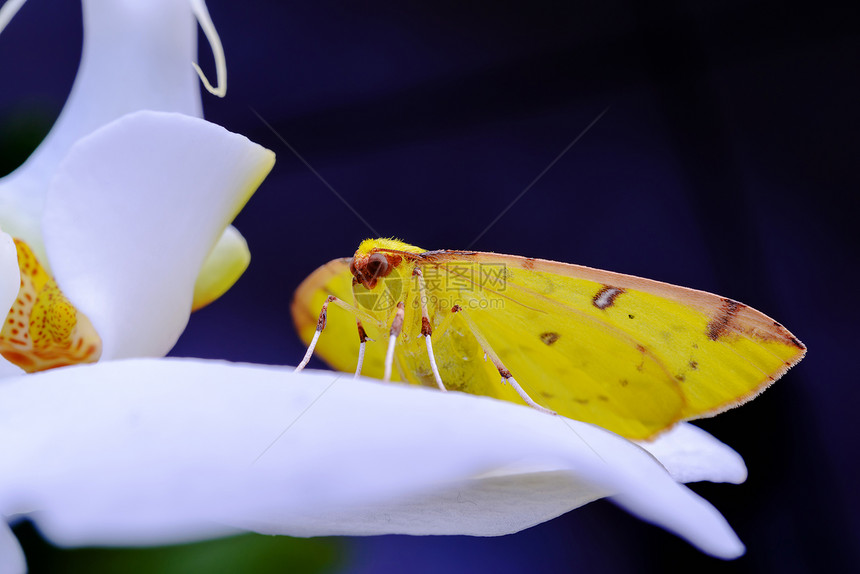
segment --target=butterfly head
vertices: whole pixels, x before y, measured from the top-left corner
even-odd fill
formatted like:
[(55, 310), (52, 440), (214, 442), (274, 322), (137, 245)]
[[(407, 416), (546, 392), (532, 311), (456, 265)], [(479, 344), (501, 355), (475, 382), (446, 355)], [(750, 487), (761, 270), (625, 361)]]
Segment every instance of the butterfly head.
[(350, 264), (350, 270), (353, 276), (353, 286), (360, 284), (369, 290), (375, 288), (380, 279), (386, 278), (400, 266), (404, 259), (410, 260), (427, 251), (393, 238), (380, 238), (378, 239), (367, 239), (361, 242)]
[(353, 285), (361, 284), (370, 291), (375, 288), (379, 280), (384, 278), (391, 274), (402, 261), (402, 257), (395, 254), (379, 252), (363, 253), (357, 251), (350, 263), (350, 270), (353, 276)]

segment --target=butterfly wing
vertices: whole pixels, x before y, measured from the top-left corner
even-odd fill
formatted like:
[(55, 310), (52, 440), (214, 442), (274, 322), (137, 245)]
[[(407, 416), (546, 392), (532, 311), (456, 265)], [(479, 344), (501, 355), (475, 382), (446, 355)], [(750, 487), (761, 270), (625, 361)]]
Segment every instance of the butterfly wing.
[[(535, 401), (570, 418), (591, 422), (630, 438), (649, 438), (678, 421), (712, 415), (752, 399), (803, 357), (806, 348), (780, 324), (743, 304), (705, 292), (576, 265), (491, 253), (429, 252), (417, 261), (425, 277), (428, 309), (434, 330), (432, 338), (439, 370), (448, 388), (522, 403), (512, 388), (501, 384), (495, 367), (483, 357), (483, 351), (465, 318), (466, 314), (509, 370)], [(306, 344), (316, 328), (319, 311), (329, 294), (353, 304), (352, 276), (347, 258), (332, 261), (313, 272), (298, 289), (291, 306), (296, 327)], [(393, 379), (434, 386), (432, 374), (420, 330), (421, 323), (417, 289), (408, 290), (404, 329), (396, 350), (396, 367)], [(332, 304), (327, 325), (316, 352), (337, 370), (353, 371), (359, 347), (354, 316)], [(374, 342), (367, 345), (363, 375), (382, 378), (387, 337), (387, 326), (368, 322), (364, 325)], [(464, 312), (452, 315), (451, 306), (459, 305)]]
[(645, 279), (569, 264), (489, 253), (436, 255), (422, 265), (427, 275), (433, 269), (447, 284), (440, 293), (459, 301), (498, 356), (534, 400), (568, 417), (594, 423), (631, 438), (648, 438), (678, 421), (712, 415), (752, 399), (802, 358), (806, 348), (783, 327), (765, 315), (742, 304), (712, 294)]

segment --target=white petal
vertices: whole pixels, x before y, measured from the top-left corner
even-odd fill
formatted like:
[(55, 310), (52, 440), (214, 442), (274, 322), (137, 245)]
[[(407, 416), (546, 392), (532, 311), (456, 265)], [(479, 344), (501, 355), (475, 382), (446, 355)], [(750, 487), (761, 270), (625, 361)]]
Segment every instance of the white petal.
[(300, 537), (334, 535), (379, 535), (383, 534), (499, 536), (514, 533), (549, 520), (610, 494), (608, 490), (580, 480), (574, 473), (556, 470), (550, 471), (493, 475), (469, 479), (416, 495), (400, 497), (392, 501), (377, 501), (372, 504), (351, 504), (342, 508), (285, 514), (272, 512), (272, 516), (234, 522), (250, 530), (267, 534), (283, 534)]
[(199, 85), (191, 63), (196, 60), (196, 22), (189, 3), (172, 0), (150, 0), (143, 2), (110, 2), (87, 0), (83, 2), (84, 41), (80, 66), (67, 102), (48, 136), (20, 168), (0, 182), (0, 224), (10, 233), (27, 241), (40, 259), (44, 260), (39, 223), (45, 196), (54, 171), (76, 141), (100, 127), (131, 112), (144, 109), (176, 112), (201, 116)]
[(24, 374), (24, 370), (19, 367), (8, 361), (0, 355), (0, 384), (6, 381), (9, 377), (19, 376)]
[[(20, 277), (17, 259), (17, 252), (12, 238), (0, 229), (0, 310), (9, 310), (16, 298), (20, 287)], [(0, 380), (8, 376), (23, 374), (22, 370), (0, 356)], [(3, 321), (7, 320), (4, 314)]]
[(703, 430), (688, 423), (681, 423), (658, 437), (655, 441), (637, 443), (657, 457), (676, 481), (685, 483), (698, 481), (725, 482), (740, 484), (747, 479), (747, 470), (742, 458), (738, 453)]
[(653, 457), (632, 443), (601, 429), (492, 399), (361, 380), (333, 373), (294, 374), (280, 368), (185, 360), (133, 360), (70, 368), (33, 375), (0, 387), (0, 512), (8, 514), (36, 511), (31, 516), (52, 540), (64, 544), (147, 543), (209, 535), (222, 523), (267, 532), (313, 534), (433, 533), (495, 535), (520, 530), (608, 492), (648, 521), (668, 527), (715, 556), (736, 558), (744, 549), (716, 509), (673, 480)]
[(17, 256), (17, 251), (12, 237), (0, 229), (0, 309), (7, 309), (11, 307), (17, 296), (20, 286), (20, 277)]
[(24, 574), (26, 571), (26, 563), (24, 554), (14, 534), (7, 524), (2, 515), (0, 515), (0, 574)]
[(90, 319), (103, 341), (102, 360), (120, 357), (163, 355), (171, 348), (189, 319), (194, 284), (203, 263), (227, 225), (232, 220), (274, 164), (274, 154), (245, 138), (206, 121), (178, 114), (137, 112), (109, 124), (77, 142), (59, 168), (46, 202), (43, 226), (46, 248), (58, 284), (70, 300)]

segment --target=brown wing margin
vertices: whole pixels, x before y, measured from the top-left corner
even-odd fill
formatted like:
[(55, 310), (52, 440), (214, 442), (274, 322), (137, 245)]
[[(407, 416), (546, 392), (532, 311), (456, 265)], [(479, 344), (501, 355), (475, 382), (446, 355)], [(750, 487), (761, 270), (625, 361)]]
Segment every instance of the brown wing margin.
[(697, 308), (711, 317), (710, 333), (716, 336), (731, 331), (750, 337), (779, 342), (798, 349), (798, 355), (786, 368), (796, 364), (804, 357), (806, 346), (779, 323), (763, 313), (741, 303), (707, 292), (640, 277), (583, 266), (541, 259), (487, 252), (464, 253), (460, 252), (434, 254), (434, 262), (445, 262), (461, 260), (482, 263), (504, 263), (519, 269), (573, 276), (617, 288), (637, 290)]

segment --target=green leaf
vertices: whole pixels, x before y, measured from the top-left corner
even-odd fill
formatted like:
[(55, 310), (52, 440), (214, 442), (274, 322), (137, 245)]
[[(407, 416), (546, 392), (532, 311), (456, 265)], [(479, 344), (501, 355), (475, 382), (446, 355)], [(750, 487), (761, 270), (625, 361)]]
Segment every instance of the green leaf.
[(0, 177), (8, 174), (22, 164), (49, 132), (54, 120), (44, 109), (43, 108), (14, 109), (0, 119)]
[(49, 572), (53, 574), (103, 574), (121, 572), (128, 574), (144, 573), (175, 574), (197, 572), (210, 574), (231, 573), (264, 574), (290, 572), (313, 574), (337, 571), (343, 566), (343, 544), (337, 538), (320, 538), (306, 539), (248, 534), (190, 544), (148, 548), (99, 548), (59, 549), (44, 541), (30, 524), (25, 523), (14, 527), (27, 556), (30, 574)]

